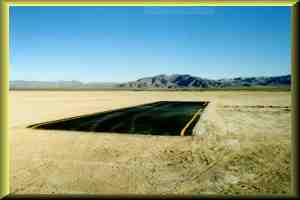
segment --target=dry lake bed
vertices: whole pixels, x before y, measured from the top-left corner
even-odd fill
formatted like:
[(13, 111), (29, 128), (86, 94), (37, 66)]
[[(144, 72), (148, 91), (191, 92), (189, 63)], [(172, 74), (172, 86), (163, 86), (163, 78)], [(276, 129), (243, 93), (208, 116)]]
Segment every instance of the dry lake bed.
[[(171, 194), (187, 194), (191, 195), (206, 194), (287, 194), (291, 193), (291, 93), (287, 91), (205, 91), (199, 92), (179, 91), (25, 91), (10, 91), (9, 97), (10, 107), (9, 137), (10, 141), (10, 190), (12, 194)], [(131, 134), (104, 132), (98, 133), (73, 130), (48, 130), (27, 128), (28, 126), (39, 123), (146, 104), (161, 101), (195, 101), (210, 102), (200, 118), (196, 134), (183, 136)], [(161, 121), (170, 127), (179, 125), (170, 119)], [(124, 117), (119, 120), (121, 124), (128, 119)], [(143, 123), (150, 118), (144, 118)]]

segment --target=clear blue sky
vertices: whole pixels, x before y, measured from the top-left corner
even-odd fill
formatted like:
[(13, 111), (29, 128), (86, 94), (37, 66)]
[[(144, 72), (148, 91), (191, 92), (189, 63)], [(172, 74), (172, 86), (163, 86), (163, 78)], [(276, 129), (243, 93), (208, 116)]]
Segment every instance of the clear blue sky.
[(291, 7), (145, 7), (10, 7), (10, 80), (36, 80), (43, 81), (70, 80), (108, 82), (121, 82), (135, 80), (142, 77), (160, 74), (189, 74), (205, 78), (228, 78), (240, 76), (266, 76), (290, 74), (291, 70)]

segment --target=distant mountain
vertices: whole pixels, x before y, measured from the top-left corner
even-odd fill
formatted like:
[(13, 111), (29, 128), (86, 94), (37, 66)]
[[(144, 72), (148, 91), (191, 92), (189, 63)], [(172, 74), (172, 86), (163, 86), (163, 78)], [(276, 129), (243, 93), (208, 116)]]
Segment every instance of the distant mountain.
[(117, 87), (118, 83), (102, 82), (97, 82), (83, 83), (79, 81), (53, 81), (31, 81), (17, 80), (13, 80), (15, 81), (10, 81), (10, 89), (88, 89), (105, 88)]
[(133, 81), (125, 83), (119, 85), (119, 87), (128, 88), (213, 88), (236, 87), (240, 87), (245, 86), (243, 87), (260, 86), (287, 86), (291, 84), (291, 75), (280, 76), (266, 77), (249, 77), (245, 78), (239, 77), (231, 79), (223, 79), (215, 80), (202, 78), (185, 74), (182, 75), (178, 74), (168, 75), (163, 74), (151, 77), (147, 77), (136, 80), (138, 81)]
[(135, 81), (119, 84), (121, 83), (94, 82), (87, 83), (83, 83), (79, 81), (56, 81), (52, 82), (46, 81), (28, 81), (20, 80), (10, 81), (10, 89), (14, 90), (23, 89), (136, 89), (167, 88), (215, 88), (238, 87), (243, 87), (266, 86), (290, 86), (291, 82), (291, 75), (280, 76), (264, 77), (250, 77), (244, 78), (240, 77), (229, 79), (221, 79), (215, 80), (202, 78), (185, 74), (178, 74), (168, 75), (162, 74), (157, 76), (141, 78)]

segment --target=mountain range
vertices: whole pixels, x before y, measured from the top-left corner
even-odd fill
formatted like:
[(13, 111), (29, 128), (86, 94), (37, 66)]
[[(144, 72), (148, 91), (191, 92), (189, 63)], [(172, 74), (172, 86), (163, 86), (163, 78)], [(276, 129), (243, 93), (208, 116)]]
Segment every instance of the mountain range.
[(167, 75), (164, 74), (160, 75), (138, 79), (137, 81), (127, 82), (129, 83), (120, 84), (119, 87), (134, 88), (215, 88), (236, 87), (240, 87), (263, 86), (289, 86), (291, 83), (291, 75), (278, 76), (264, 77), (248, 77), (246, 78), (240, 77), (228, 79), (220, 79), (216, 80), (197, 77), (186, 74), (181, 75), (179, 74)]
[(161, 88), (176, 88), (224, 88), (245, 87), (266, 86), (270, 86), (274, 87), (281, 86), (290, 86), (291, 82), (291, 75), (276, 76), (262, 77), (239, 77), (227, 79), (218, 79), (216, 80), (203, 78), (186, 74), (176, 74), (168, 75), (162, 74), (155, 76), (142, 78), (137, 80), (124, 83), (104, 82), (95, 82), (85, 83), (78, 81), (30, 81), (18, 80), (10, 81), (10, 89), (14, 90), (21, 89), (103, 89), (107, 88), (124, 89), (134, 89), (138, 88), (142, 89)]

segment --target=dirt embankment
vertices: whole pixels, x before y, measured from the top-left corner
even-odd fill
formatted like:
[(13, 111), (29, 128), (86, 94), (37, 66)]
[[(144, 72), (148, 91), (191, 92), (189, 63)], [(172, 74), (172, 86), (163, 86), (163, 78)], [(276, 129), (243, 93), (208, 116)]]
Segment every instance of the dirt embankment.
[(216, 102), (210, 102), (205, 109), (201, 115), (201, 116), (199, 120), (195, 126), (193, 130), (193, 135), (202, 136), (206, 137), (210, 135), (212, 136), (225, 135), (226, 133), (226, 127), (224, 122), (217, 112), (217, 107), (221, 105)]
[(200, 138), (207, 148), (204, 154), (211, 159), (210, 170), (206, 173), (211, 177), (206, 181), (206, 186), (212, 185), (213, 190), (220, 194), (285, 194), (291, 192), (291, 161), (290, 130), (289, 119), (291, 110), (290, 106), (266, 105), (225, 105), (215, 102), (210, 102), (202, 115), (193, 130), (193, 135)]

